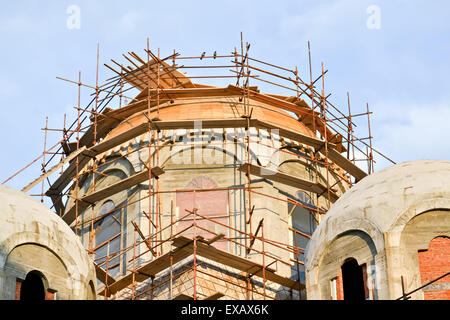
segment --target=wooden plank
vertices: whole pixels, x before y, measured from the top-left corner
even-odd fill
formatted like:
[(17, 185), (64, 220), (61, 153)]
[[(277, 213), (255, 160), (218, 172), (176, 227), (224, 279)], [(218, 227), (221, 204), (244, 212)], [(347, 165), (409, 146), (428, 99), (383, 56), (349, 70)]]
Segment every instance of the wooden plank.
[(70, 149), (66, 141), (62, 141), (64, 142), (61, 142), (61, 145), (65, 154), (68, 155), (71, 153)]
[[(147, 61), (141, 66), (133, 71), (129, 71), (124, 75), (124, 79), (138, 89), (146, 92), (149, 80), (148, 77), (148, 71), (150, 71), (150, 77), (154, 81), (150, 80), (150, 88), (157, 88), (157, 73), (159, 68), (161, 76), (160, 77), (159, 86), (161, 89), (172, 88), (172, 82), (174, 82), (175, 87), (191, 87), (193, 86), (190, 79), (179, 71), (174, 67), (159, 59), (159, 62), (153, 58), (148, 65)], [(151, 68), (147, 68), (149, 64)]]
[[(310, 108), (305, 108), (304, 106), (300, 106), (296, 104), (283, 99), (280, 99), (272, 95), (263, 94), (256, 91), (249, 90), (250, 99), (261, 102), (269, 104), (294, 113), (300, 115), (304, 115), (309, 114), (312, 112)], [(228, 88), (229, 89), (237, 94), (242, 95), (244, 94), (244, 89), (240, 87), (232, 85), (229, 85)]]
[(145, 243), (149, 250), (152, 252), (153, 256), (157, 257), (155, 256), (157, 255), (156, 253), (151, 246), (149, 242), (144, 235), (138, 226), (134, 221), (131, 221), (132, 225), (133, 223), (134, 228), (138, 233), (141, 238)]
[[(117, 193), (132, 187), (149, 179), (149, 171), (146, 169), (132, 176), (111, 185), (100, 190), (91, 193), (82, 197), (78, 203), (78, 211), (81, 213), (92, 204), (96, 203), (98, 201), (106, 198)], [(66, 211), (62, 218), (66, 223), (70, 225), (74, 221), (75, 217), (75, 212), (76, 208), (75, 203), (71, 208)], [(151, 171), (151, 177), (157, 177), (164, 173), (164, 170), (159, 167), (153, 167)]]
[(219, 234), (210, 239), (205, 241), (205, 243), (210, 244), (211, 244), (225, 237), (226, 236), (222, 233), (220, 234)]
[[(94, 261), (94, 263), (96, 274), (97, 279), (99, 280), (106, 285), (106, 275), (107, 275), (106, 271), (97, 264)], [(108, 285), (110, 285), (116, 282), (116, 281), (112, 276), (108, 274), (108, 281), (107, 279)]]
[(217, 292), (204, 299), (202, 300), (217, 300), (222, 297), (224, 296), (224, 294), (220, 292)]
[(62, 196), (59, 194), (55, 195), (50, 195), (50, 197), (54, 206), (55, 210), (57, 215), (61, 217), (64, 213), (64, 205), (62, 201)]
[(148, 132), (148, 123), (143, 123), (136, 126), (114, 137), (107, 139), (103, 140), (99, 143), (91, 147), (89, 150), (93, 151), (94, 154), (97, 155), (115, 147), (136, 137), (147, 132)]
[[(173, 250), (172, 252), (169, 252), (146, 264), (140, 267), (136, 270), (135, 279), (136, 282), (141, 282), (149, 278), (150, 274), (153, 276), (169, 267), (171, 263), (171, 255), (173, 258), (172, 263), (174, 264), (186, 258), (192, 254), (192, 247), (188, 247), (189, 243), (185, 246), (182, 246)], [(133, 275), (134, 274), (130, 273), (113, 283), (106, 292), (107, 296), (114, 294), (130, 285), (133, 280)], [(98, 293), (104, 296), (105, 292), (104, 290)]]
[[(258, 121), (258, 120), (251, 121), (251, 125), (258, 128), (273, 129), (279, 129), (279, 135), (313, 147), (316, 149), (320, 149), (323, 150), (324, 145), (324, 141), (319, 139), (307, 136), (293, 131), (288, 129), (280, 128), (268, 122)], [(332, 143), (327, 143), (328, 151), (328, 158), (343, 169), (356, 178), (357, 182), (366, 176), (368, 174), (365, 172), (345, 157), (336, 149), (336, 145)]]
[(367, 176), (367, 173), (365, 172), (357, 166), (352, 162), (342, 155), (336, 150), (332, 149), (328, 149), (328, 158), (343, 169), (345, 170), (355, 178), (357, 182)]
[[(169, 267), (171, 262), (169, 257), (173, 256), (173, 264), (177, 263), (193, 254), (193, 240), (182, 236), (174, 239), (173, 244), (177, 248), (171, 252), (169, 252), (158, 258), (140, 267), (136, 270), (135, 277), (135, 282), (141, 282), (153, 276)], [(203, 257), (248, 273), (262, 277), (263, 275), (263, 266), (246, 259), (240, 257), (218, 249), (201, 241), (197, 241), (197, 254)], [(275, 270), (271, 268), (266, 268), (266, 279), (290, 288), (298, 288), (298, 282), (275, 274)], [(110, 285), (106, 294), (109, 296), (116, 293), (132, 284), (134, 274), (130, 273)], [(104, 295), (104, 290), (97, 294)], [(305, 288), (301, 284), (299, 288)]]
[(55, 172), (60, 168), (66, 164), (71, 161), (78, 155), (86, 150), (86, 147), (83, 147), (78, 150), (74, 152), (67, 157), (62, 160), (57, 164), (43, 174), (39, 177), (23, 188), (21, 191), (25, 192), (29, 190), (39, 183), (40, 182)]
[[(267, 121), (263, 121), (254, 119), (256, 120), (251, 120), (251, 126), (261, 129), (277, 129), (280, 136), (285, 137), (318, 149), (324, 145), (324, 141), (318, 138), (313, 137), (287, 129), (281, 128), (277, 125), (271, 123)], [(330, 148), (334, 147), (334, 144), (329, 143), (328, 145)]]
[[(217, 292), (201, 300), (217, 300), (222, 297), (224, 296), (224, 294), (219, 292)], [(182, 293), (173, 298), (173, 300), (193, 300), (195, 299), (191, 296)]]
[[(305, 114), (301, 115), (297, 114), (301, 119), (300, 121), (313, 131), (314, 129), (320, 132), (320, 134), (325, 138), (325, 129), (326, 131), (327, 140), (331, 143), (331, 142), (335, 144), (335, 148), (340, 152), (345, 152), (347, 149), (343, 146), (342, 141), (342, 137), (339, 133), (334, 134), (329, 128), (325, 126), (324, 122), (318, 117), (318, 113), (315, 112), (316, 116), (314, 116), (311, 114)], [(315, 119), (312, 118), (315, 117)]]
[[(246, 173), (249, 166), (250, 168), (250, 174), (288, 185), (297, 188), (305, 190), (315, 192), (313, 193), (321, 194), (325, 197), (327, 197), (327, 187), (319, 183), (312, 182), (304, 179), (269, 169), (256, 165), (245, 163), (238, 169), (241, 171)], [(330, 198), (331, 202), (335, 202), (339, 197), (336, 193), (330, 190)]]
[[(76, 163), (74, 160), (65, 171), (58, 178), (52, 185), (50, 189), (45, 194), (49, 196), (51, 195), (60, 194), (62, 191), (76, 174)], [(79, 159), (79, 169), (81, 170), (89, 161), (91, 159), (95, 156), (94, 152), (88, 149), (86, 149), (78, 155)]]
[[(150, 93), (152, 100), (156, 98), (156, 95), (159, 91), (160, 97), (160, 104), (162, 103), (161, 101), (168, 101), (166, 95), (168, 95), (173, 99), (193, 98), (198, 97), (223, 97), (238, 96), (242, 95), (242, 93), (229, 86), (229, 87), (198, 88), (182, 88), (170, 89), (172, 88), (162, 90), (152, 89), (151, 88)], [(139, 98), (145, 98), (147, 95), (147, 90), (143, 90)]]
[[(253, 274), (262, 277), (263, 275), (263, 267), (262, 265), (221, 250), (199, 241), (197, 243), (197, 254), (203, 257), (239, 270)], [(271, 268), (266, 268), (265, 273), (266, 279), (284, 286), (291, 288), (298, 286), (298, 282), (288, 278), (279, 275)], [(173, 245), (177, 247), (186, 247), (187, 243), (191, 242), (192, 240), (182, 236), (173, 240)], [(188, 247), (192, 247), (192, 242)]]
[[(311, 125), (313, 116), (316, 116), (315, 123), (315, 129), (319, 131), (325, 137), (325, 130), (327, 130), (327, 137), (333, 137), (333, 133), (329, 129), (325, 127), (323, 120), (318, 117), (319, 113), (311, 110), (304, 100), (301, 100), (296, 103), (290, 101), (289, 97), (283, 98), (275, 95), (265, 94), (250, 90), (249, 93), (250, 98), (254, 100), (270, 104), (276, 106), (280, 108), (294, 113), (301, 118), (301, 122), (308, 126), (310, 129), (314, 128)], [(346, 151), (346, 149), (342, 144), (342, 138), (336, 137), (335, 141), (335, 148), (340, 152)], [(240, 92), (241, 96), (245, 91), (240, 87), (230, 85), (227, 87), (236, 93)]]
[(176, 129), (192, 129), (196, 128), (196, 125), (200, 124), (202, 128), (206, 129), (221, 128), (234, 128), (245, 127), (247, 124), (247, 120), (239, 118), (232, 118), (230, 119), (203, 119), (198, 121), (194, 120), (177, 120), (157, 121), (153, 122), (154, 126), (159, 129), (163, 130)]
[(183, 301), (189, 300), (193, 300), (195, 299), (191, 296), (190, 296), (182, 293), (178, 295), (171, 300), (185, 300)]

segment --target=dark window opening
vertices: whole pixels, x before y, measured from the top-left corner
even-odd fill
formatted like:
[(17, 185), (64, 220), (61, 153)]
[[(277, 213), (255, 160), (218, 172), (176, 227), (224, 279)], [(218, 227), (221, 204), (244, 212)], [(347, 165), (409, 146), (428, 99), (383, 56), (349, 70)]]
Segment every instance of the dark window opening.
[(46, 294), (43, 279), (43, 275), (38, 271), (30, 271), (26, 276), (25, 280), (21, 283), (20, 296), (20, 300), (45, 300)]
[(342, 270), (343, 284), (344, 300), (365, 300), (365, 294), (363, 273), (362, 266), (359, 266), (356, 260), (350, 257), (341, 267)]
[(312, 212), (309, 208), (313, 209), (314, 207), (310, 198), (304, 192), (298, 191), (293, 199), (295, 201), (302, 205), (296, 205), (288, 202), (288, 212), (291, 216), (291, 226), (289, 229), (291, 233), (294, 255), (293, 254), (294, 263), (291, 269), (291, 279), (296, 280), (300, 279), (301, 284), (306, 282), (303, 261), (304, 263), (304, 256), (306, 247), (316, 227), (316, 222)]
[[(122, 238), (121, 234), (122, 224), (122, 219), (121, 210), (118, 210), (98, 220), (94, 225), (95, 235), (95, 260), (104, 270), (108, 269), (108, 273), (113, 277), (119, 274), (120, 270), (120, 257), (119, 252), (121, 248), (121, 244)], [(109, 200), (103, 204), (98, 216), (101, 216), (116, 209), (113, 201)]]

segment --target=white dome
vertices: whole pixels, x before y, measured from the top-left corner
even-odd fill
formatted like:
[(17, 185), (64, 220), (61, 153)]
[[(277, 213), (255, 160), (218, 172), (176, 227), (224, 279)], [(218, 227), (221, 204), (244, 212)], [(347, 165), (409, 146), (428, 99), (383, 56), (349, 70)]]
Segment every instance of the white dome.
[[(374, 173), (361, 180), (335, 202), (315, 231), (308, 245), (305, 261), (305, 265), (307, 270), (317, 263), (323, 251), (334, 238), (343, 232), (354, 229), (366, 229), (370, 235), (376, 234), (382, 235), (392, 229), (395, 224), (405, 211), (422, 208), (420, 204), (433, 202), (432, 207), (439, 208), (439, 204), (450, 201), (450, 161), (426, 160), (420, 160), (397, 164)], [(373, 241), (377, 244), (377, 238)], [(380, 244), (382, 239), (378, 239)]]
[(78, 238), (67, 224), (51, 210), (43, 204), (22, 192), (0, 184), (0, 270), (4, 268), (8, 258), (9, 253), (15, 248), (24, 244), (36, 244), (47, 248), (59, 258), (65, 266), (74, 287), (82, 288), (78, 295), (75, 291), (72, 295), (73, 298), (85, 298), (85, 288), (90, 280), (95, 283), (95, 272), (93, 264), (85, 249)]

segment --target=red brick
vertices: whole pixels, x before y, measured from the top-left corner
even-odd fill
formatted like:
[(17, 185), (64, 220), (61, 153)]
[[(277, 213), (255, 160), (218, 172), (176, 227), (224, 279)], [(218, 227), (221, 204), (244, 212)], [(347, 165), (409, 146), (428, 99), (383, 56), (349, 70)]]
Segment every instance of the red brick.
[[(429, 244), (428, 250), (420, 251), (418, 252), (419, 260), (419, 266), (422, 285), (437, 278), (450, 271), (450, 238), (446, 237), (436, 237)], [(430, 291), (424, 292), (424, 296), (425, 300), (450, 300), (450, 290), (442, 290), (440, 291)], [(448, 276), (439, 280), (434, 283), (446, 283), (450, 282), (449, 276)]]

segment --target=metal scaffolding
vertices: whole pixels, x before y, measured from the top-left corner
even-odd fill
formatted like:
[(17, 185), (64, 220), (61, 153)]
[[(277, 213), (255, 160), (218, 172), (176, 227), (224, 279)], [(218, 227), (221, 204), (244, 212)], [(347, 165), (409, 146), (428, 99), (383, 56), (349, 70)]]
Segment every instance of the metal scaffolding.
[[(329, 208), (340, 196), (334, 187), (340, 182), (350, 186), (374, 170), (374, 153), (393, 163), (393, 161), (374, 148), (371, 133), (369, 104), (364, 112), (352, 114), (350, 108), (350, 95), (348, 94), (348, 115), (331, 103), (325, 92), (325, 76), (327, 72), (322, 62), (320, 75), (314, 79), (312, 72), (310, 43), (308, 41), (309, 69), (309, 82), (301, 78), (297, 67), (290, 69), (250, 57), (250, 43), (244, 43), (241, 33), (240, 52), (235, 48), (230, 54), (201, 54), (197, 56), (182, 56), (177, 52), (160, 59), (160, 51), (152, 52), (148, 38), (144, 59), (133, 51), (125, 53), (123, 64), (111, 58), (113, 65), (104, 64), (114, 75), (99, 85), (99, 66), (100, 46), (97, 47), (96, 84), (92, 85), (82, 82), (80, 71), (76, 80), (57, 78), (77, 85), (76, 119), (67, 129), (65, 116), (63, 129), (48, 128), (48, 118), (45, 124), (44, 152), (31, 162), (2, 183), (7, 182), (42, 159), (42, 174), (21, 190), (29, 191), (41, 183), (41, 192), (32, 196), (50, 197), (54, 211), (78, 234), (83, 227), (90, 226), (88, 253), (94, 256), (95, 223), (119, 209), (148, 198), (149, 212), (141, 212), (148, 220), (149, 230), (143, 230), (133, 221), (133, 244), (101, 257), (93, 257), (98, 279), (105, 285), (100, 293), (106, 299), (127, 288), (131, 290), (131, 300), (150, 294), (151, 299), (155, 289), (170, 283), (170, 299), (199, 299), (197, 275), (208, 272), (198, 266), (209, 260), (243, 272), (244, 284), (233, 284), (247, 292), (248, 300), (254, 295), (264, 298), (275, 298), (266, 292), (268, 281), (298, 292), (299, 299), (304, 286), (300, 281), (299, 257), (306, 249), (298, 246), (297, 237), (294, 245), (275, 241), (264, 236), (264, 218), (255, 222), (253, 194), (292, 204), (293, 208), (303, 207), (309, 210), (318, 223)], [(160, 167), (160, 149), (177, 141), (163, 141), (164, 130), (195, 129), (194, 120), (159, 120), (160, 109), (176, 104), (181, 99), (185, 104), (216, 96), (237, 98), (243, 109), (241, 116), (234, 119), (214, 119), (202, 121), (202, 128), (244, 128), (246, 134), (235, 142), (246, 146), (245, 162), (238, 169), (246, 175), (247, 182), (242, 187), (222, 187), (202, 189), (164, 190), (158, 178), (164, 174), (164, 168)], [(198, 207), (189, 208), (181, 218), (175, 219), (171, 202), (170, 223), (163, 224), (161, 194), (185, 192), (194, 193), (218, 190), (226, 191), (241, 190), (246, 193), (246, 226), (243, 230), (232, 227), (230, 211), (222, 214), (228, 218), (228, 224), (202, 214)], [(278, 148), (266, 144), (267, 147), (311, 162), (316, 170), (313, 181), (274, 171), (264, 176), (259, 166), (251, 163), (250, 143), (263, 143), (250, 135), (250, 128), (279, 131), (279, 135), (297, 143), (296, 148), (302, 152), (294, 152), (287, 143)], [(147, 149), (149, 156), (147, 161), (141, 160), (144, 170), (104, 188), (96, 188), (96, 177), (103, 174), (101, 168), (116, 160)], [(288, 198), (279, 197), (258, 191), (259, 187), (253, 186), (251, 176), (258, 176), (305, 190), (314, 195), (313, 206)], [(314, 136), (279, 127), (253, 116), (254, 101), (269, 104), (279, 109), (279, 117), (296, 117), (313, 132)], [(99, 201), (143, 182), (148, 182), (148, 195), (97, 216), (94, 209)], [(111, 129), (137, 112), (142, 112), (148, 122), (133, 127), (111, 138), (104, 139)], [(174, 278), (189, 272), (193, 274), (194, 287), (192, 296), (175, 295), (172, 290)], [(109, 274), (111, 260), (125, 256), (132, 251), (131, 270), (118, 280)], [(114, 160), (99, 161), (99, 156), (132, 139), (146, 135), (148, 142), (126, 151), (121, 150)], [(297, 280), (279, 275), (271, 266), (274, 262), (296, 268)], [(355, 134), (355, 118), (366, 116), (368, 123), (368, 137), (358, 138)], [(218, 240), (244, 249), (245, 257), (218, 249), (213, 245)], [(79, 195), (82, 179), (92, 175), (92, 190), (87, 194)], [(222, 87), (195, 83), (194, 78), (233, 83)], [(49, 148), (47, 132), (62, 132), (63, 138)], [(282, 249), (294, 258), (285, 261), (270, 253), (270, 248)], [(279, 94), (262, 93), (251, 83), (261, 82), (265, 87), (275, 89)], [(92, 90), (89, 103), (82, 108), (81, 88)], [(211, 228), (206, 228), (198, 221), (207, 221), (228, 231), (224, 233), (217, 233)], [(174, 265), (192, 255), (192, 264), (175, 270)], [(149, 262), (139, 264), (138, 259), (149, 252), (153, 256)], [(137, 284), (150, 279), (151, 283), (147, 289), (138, 291)], [(170, 277), (163, 281), (156, 279), (157, 274), (169, 270)], [(174, 232), (175, 227), (185, 221), (191, 221), (188, 227)], [(358, 161), (367, 161), (367, 173), (354, 163)], [(262, 280), (262, 292), (252, 284), (255, 278)], [(80, 220), (81, 215), (91, 209), (91, 218)], [(223, 296), (223, 292), (215, 292), (208, 299), (217, 299)], [(320, 180), (320, 167), (325, 167), (325, 182)], [(295, 236), (311, 237), (292, 228)], [(251, 252), (258, 255), (258, 263), (248, 257)], [(333, 184), (329, 181), (332, 172), (339, 179)], [(66, 199), (73, 199), (73, 207), (63, 205)], [(213, 237), (206, 239), (196, 234), (204, 232)], [(192, 239), (183, 235), (188, 230), (194, 233)], [(136, 248), (143, 245), (147, 248), (138, 254)], [(195, 74), (189, 77), (184, 74), (184, 69)], [(355, 159), (355, 151), (362, 156)], [(321, 89), (316, 85), (321, 80)], [(319, 202), (323, 197), (325, 204)]]

